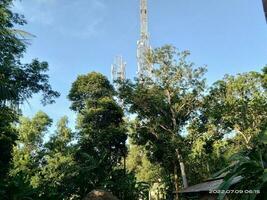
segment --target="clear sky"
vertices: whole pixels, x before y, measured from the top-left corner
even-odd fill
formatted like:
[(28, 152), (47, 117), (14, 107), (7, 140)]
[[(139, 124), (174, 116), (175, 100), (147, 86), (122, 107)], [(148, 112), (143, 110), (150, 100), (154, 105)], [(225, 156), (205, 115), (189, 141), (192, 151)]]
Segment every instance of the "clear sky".
[[(48, 62), (50, 66), (50, 81), (54, 89), (60, 92), (61, 96), (55, 104), (43, 107), (39, 103), (40, 97), (37, 95), (23, 106), (23, 111), (26, 116), (33, 116), (38, 110), (43, 110), (56, 121), (64, 115), (68, 116), (73, 128), (75, 121), (75, 114), (69, 110), (70, 103), (66, 98), (72, 83), (78, 75), (94, 71), (101, 72), (110, 78), (110, 66), (115, 55), (122, 55), (127, 63), (127, 78), (132, 78), (136, 72), (136, 43), (139, 37), (139, 0), (23, 0), (15, 2), (14, 9), (24, 15), (29, 22), (23, 29), (37, 36), (29, 47), (24, 60), (28, 62), (35, 57)], [(172, 44), (180, 50), (190, 50), (192, 54), (190, 60), (200, 66), (207, 65), (208, 69), (207, 77), (209, 84), (220, 78), (226, 73), (233, 74), (254, 70), (258, 71), (267, 64), (267, 28), (262, 7), (262, 0), (148, 0), (149, 8), (149, 29), (152, 47), (159, 47), (165, 44)]]

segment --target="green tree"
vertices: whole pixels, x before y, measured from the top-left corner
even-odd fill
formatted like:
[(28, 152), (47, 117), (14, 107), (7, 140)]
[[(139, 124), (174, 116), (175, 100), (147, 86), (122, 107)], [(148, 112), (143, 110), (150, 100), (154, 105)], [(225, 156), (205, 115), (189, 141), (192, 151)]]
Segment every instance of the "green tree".
[(39, 172), (33, 177), (34, 181), (34, 187), (38, 189), (39, 199), (49, 199), (53, 200), (62, 199), (68, 199), (72, 197), (72, 193), (75, 193), (74, 188), (73, 182), (78, 169), (74, 160), (75, 147), (74, 142), (74, 133), (68, 126), (68, 118), (65, 116), (60, 119), (57, 124), (57, 128), (54, 135), (51, 136), (48, 142), (44, 144), (45, 151), (43, 155), (42, 162), (42, 167), (39, 168)]
[(204, 131), (212, 131), (214, 135), (213, 137), (221, 138), (228, 134), (233, 137), (232, 143), (233, 141), (237, 149), (244, 148), (252, 148), (254, 139), (267, 125), (267, 121), (266, 117), (267, 113), (267, 95), (266, 90), (264, 87), (264, 77), (261, 73), (255, 72), (249, 72), (247, 73), (239, 74), (235, 76), (226, 75), (223, 80), (217, 81), (211, 88), (208, 95), (205, 98), (205, 104), (203, 107), (203, 113), (202, 122), (204, 122)]
[[(113, 98), (114, 90), (108, 79), (101, 74), (94, 72), (85, 75), (79, 76), (73, 84), (69, 94), (69, 98), (72, 103), (71, 108), (78, 113), (78, 142), (77, 146), (78, 150), (75, 157), (80, 169), (77, 178), (77, 183), (79, 186), (79, 194), (82, 198), (93, 189), (99, 187), (107, 188), (111, 187), (114, 183), (112, 176), (116, 176), (117, 173), (115, 168), (121, 167), (121, 159), (126, 156), (126, 145), (125, 145), (127, 137), (123, 119), (123, 111)], [(120, 197), (123, 194), (115, 194)]]
[[(129, 148), (129, 150), (127, 158), (127, 170), (130, 172), (134, 173), (137, 181), (140, 185), (146, 186), (146, 190), (143, 191), (144, 195), (143, 193), (142, 199), (149, 199), (149, 195), (152, 199), (153, 197), (153, 192), (157, 194), (159, 186), (161, 186), (163, 190), (161, 193), (166, 193), (166, 192), (169, 188), (168, 189), (169, 183), (169, 179), (163, 168), (158, 164), (152, 163), (147, 156), (147, 153), (145, 148), (146, 147), (133, 144), (130, 143)], [(157, 191), (154, 191), (155, 187)]]
[(188, 170), (188, 178), (192, 184), (197, 184), (203, 181), (208, 179), (213, 176), (213, 174), (217, 172), (226, 166), (228, 162), (227, 160), (228, 158), (229, 150), (232, 146), (230, 142), (226, 139), (214, 137), (214, 132), (210, 131), (202, 133), (200, 132), (194, 135), (189, 130), (189, 134), (186, 137), (187, 144), (189, 151), (188, 155), (186, 157), (186, 165), (191, 167)]
[(127, 170), (128, 170), (135, 173), (137, 179), (138, 180), (136, 181), (149, 183), (151, 185), (156, 182), (158, 181), (158, 179), (162, 178), (163, 170), (159, 165), (156, 165), (150, 162), (147, 156), (145, 148), (142, 146), (131, 144), (129, 148), (129, 152), (127, 158)]
[(20, 60), (25, 52), (27, 46), (25, 42), (25, 37), (20, 36), (23, 31), (16, 31), (13, 26), (19, 25), (23, 26), (26, 22), (23, 15), (12, 12), (11, 8), (13, 0), (4, 0), (0, 2), (0, 48), (0, 105), (7, 103), (20, 103), (25, 100), (31, 97), (33, 93), (43, 92), (43, 98), (42, 102), (45, 104), (54, 102), (53, 98), (59, 96), (59, 93), (52, 90), (48, 82), (48, 75), (43, 73), (48, 70), (48, 64), (45, 62), (40, 62), (37, 60), (33, 60), (33, 62), (29, 64), (22, 64)]
[(187, 188), (187, 180), (185, 170), (185, 165), (184, 158), (185, 154), (184, 150), (186, 150), (184, 141), (183, 132), (184, 128), (199, 108), (205, 85), (205, 80), (202, 78), (206, 68), (195, 68), (193, 63), (187, 61), (188, 52), (178, 53), (174, 47), (166, 46), (161, 48), (155, 49), (152, 53), (147, 56), (150, 63), (154, 65), (154, 70), (151, 78), (145, 77), (135, 83), (128, 81), (121, 84), (120, 91), (120, 98), (124, 100), (125, 104), (129, 107), (129, 111), (137, 115), (138, 122), (135, 128), (136, 134), (132, 137), (138, 144), (146, 146), (151, 160), (159, 162), (167, 171), (171, 169), (174, 176), (174, 185), (177, 192), (180, 188), (178, 171), (180, 167), (180, 172), (183, 182), (183, 186)]
[(23, 16), (16, 13), (12, 12), (12, 0), (2, 0), (0, 3), (0, 116), (1, 120), (0, 135), (0, 149), (3, 153), (0, 157), (0, 185), (5, 185), (10, 161), (11, 159), (11, 150), (15, 142), (17, 135), (13, 128), (14, 124), (17, 120), (20, 113), (17, 105), (21, 104), (28, 99), (34, 94), (41, 92), (43, 96), (42, 103), (45, 104), (54, 102), (54, 98), (59, 96), (59, 92), (53, 91), (48, 81), (49, 77), (46, 73), (48, 69), (48, 64), (45, 62), (41, 62), (36, 59), (29, 64), (22, 64), (21, 59), (26, 50), (27, 45), (26, 44), (25, 32), (14, 29), (15, 26), (24, 25), (26, 22)]
[(57, 128), (54, 135), (51, 136), (48, 142), (44, 143), (43, 139), (48, 130), (49, 126), (51, 126), (52, 121), (44, 112), (39, 112), (31, 119), (22, 117), (18, 128), (19, 136), (16, 147), (14, 145), (11, 175), (12, 177), (10, 187), (10, 195), (7, 199), (38, 199), (42, 200), (49, 199), (53, 200), (62, 199), (74, 199), (76, 190), (73, 181), (79, 170), (74, 159), (75, 150), (74, 141), (74, 134), (68, 126), (68, 121), (67, 117), (61, 118), (57, 124)]
[(43, 151), (42, 153), (43, 140), (44, 134), (46, 134), (48, 130), (49, 126), (51, 126), (52, 121), (44, 112), (39, 112), (31, 119), (25, 117), (21, 117), (20, 121), (20, 125), (18, 128), (18, 138), (16, 146), (14, 146), (13, 151), (12, 168), (10, 172), (12, 179), (11, 186), (8, 199), (22, 199), (30, 197), (33, 198), (37, 198), (38, 196), (37, 191), (35, 186), (36, 182), (35, 175), (39, 172), (42, 165)]
[(204, 178), (205, 180), (221, 169), (231, 164), (233, 154), (236, 154), (245, 149), (254, 149), (258, 144), (257, 140), (259, 131), (260, 133), (266, 126), (266, 73), (266, 68), (264, 68), (263, 73), (255, 72), (251, 72), (240, 74), (233, 76), (226, 75), (223, 80), (220, 80), (214, 83), (205, 97), (200, 112), (201, 114), (193, 119), (188, 128), (188, 136), (187, 134), (188, 145), (191, 150), (187, 160), (192, 163), (189, 172), (189, 176), (194, 177), (195, 183), (201, 182)]
[[(266, 170), (267, 162), (267, 131), (263, 131), (262, 133), (257, 135), (257, 146), (254, 146), (253, 149), (246, 149), (239, 152), (233, 155), (230, 160), (230, 164), (224, 169), (220, 171), (217, 175), (226, 174), (223, 182), (220, 186), (220, 190), (229, 190), (230, 188), (234, 190), (240, 190), (244, 191), (249, 190), (253, 191), (253, 193), (236, 194), (232, 194), (228, 195), (231, 199), (237, 199), (252, 200), (256, 199), (259, 200), (267, 198), (267, 168)], [(223, 200), (225, 196), (223, 193), (219, 195), (219, 200)], [(234, 186), (231, 182), (238, 180)]]
[(7, 107), (0, 107), (0, 153), (1, 151), (0, 160), (0, 195), (3, 196), (3, 195), (6, 191), (5, 187), (7, 186), (6, 183), (7, 182), (6, 178), (10, 165), (9, 165), (11, 157), (12, 147), (14, 143), (14, 142), (17, 138), (16, 130), (14, 126), (11, 122), (15, 122), (17, 118), (17, 114), (11, 109)]
[(54, 135), (51, 136), (49, 140), (45, 145), (45, 147), (49, 150), (47, 151), (56, 152), (63, 152), (66, 150), (71, 151), (70, 150), (72, 149), (68, 148), (66, 149), (66, 147), (71, 147), (71, 141), (72, 143), (75, 136), (74, 132), (68, 127), (68, 122), (69, 124), (68, 118), (66, 115), (59, 120), (57, 124), (57, 128)]
[(76, 81), (73, 83), (68, 97), (72, 103), (70, 108), (75, 111), (79, 113), (81, 113), (86, 106), (87, 102), (97, 101), (98, 100), (105, 97), (110, 97), (111, 99), (114, 94), (114, 89), (106, 77), (98, 73), (94, 72), (93, 72), (86, 75), (82, 75), (77, 77)]

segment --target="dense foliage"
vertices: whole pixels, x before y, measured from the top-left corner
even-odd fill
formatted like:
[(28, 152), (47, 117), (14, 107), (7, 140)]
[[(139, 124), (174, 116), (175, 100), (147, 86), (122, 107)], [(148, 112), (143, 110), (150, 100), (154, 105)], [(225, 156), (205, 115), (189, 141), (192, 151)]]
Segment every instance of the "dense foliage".
[[(151, 77), (139, 80), (135, 83), (128, 82), (124, 82), (120, 88), (120, 96), (124, 101), (130, 112), (137, 115), (137, 121), (135, 125), (135, 132), (132, 136), (134, 140), (137, 144), (146, 146), (148, 155), (153, 162), (157, 162), (174, 177), (174, 185), (177, 191), (180, 189), (179, 177), (182, 177), (183, 187), (187, 187), (187, 180), (185, 167), (186, 145), (185, 139), (182, 135), (182, 132), (190, 120), (196, 113), (200, 105), (205, 87), (205, 79), (202, 77), (206, 69), (201, 67), (196, 68), (193, 63), (187, 61), (188, 52), (179, 53), (173, 46), (166, 46), (162, 48), (156, 49), (148, 56), (149, 62), (155, 66)], [(180, 173), (177, 172), (180, 168)]]
[[(267, 162), (267, 131), (263, 131), (262, 133), (258, 135), (257, 147), (250, 149), (244, 150), (233, 155), (230, 160), (231, 164), (227, 167), (219, 172), (218, 174), (226, 173), (226, 176), (224, 177), (224, 181), (220, 186), (220, 190), (227, 190), (231, 189), (245, 191), (250, 190), (254, 192), (250, 193), (234, 194), (227, 195), (233, 200), (237, 199), (252, 200), (256, 199), (257, 200), (266, 199), (267, 197)], [(226, 194), (219, 194), (219, 200), (223, 200)], [(236, 180), (240, 180), (235, 184), (231, 184)]]
[(11, 158), (12, 147), (18, 137), (14, 124), (18, 120), (19, 114), (19, 105), (31, 98), (33, 94), (41, 92), (43, 96), (42, 103), (45, 104), (54, 102), (54, 98), (59, 96), (59, 93), (51, 89), (48, 80), (49, 78), (47, 74), (48, 66), (47, 62), (41, 62), (36, 59), (31, 62), (33, 63), (25, 64), (21, 63), (21, 59), (26, 50), (26, 37), (27, 33), (23, 31), (15, 29), (14, 26), (24, 25), (26, 22), (22, 16), (11, 11), (12, 0), (4, 0), (0, 2), (0, 120), (0, 149), (1, 153), (0, 162), (0, 193), (6, 193), (7, 181), (7, 175)]
[[(122, 159), (126, 157), (126, 140), (127, 138), (126, 131), (123, 119), (123, 111), (113, 98), (114, 90), (112, 86), (106, 78), (101, 74), (94, 72), (87, 75), (79, 76), (72, 86), (69, 97), (72, 103), (71, 108), (78, 113), (78, 122), (77, 127), (79, 132), (79, 136), (75, 158), (80, 167), (79, 173), (76, 178), (79, 183), (79, 192), (81, 196), (84, 196), (92, 190), (92, 189), (101, 187), (104, 188), (116, 188), (114, 184), (121, 188), (123, 183), (126, 184), (125, 179), (126, 174), (123, 170)], [(120, 192), (117, 188), (118, 193), (122, 192), (122, 194), (118, 194), (118, 196), (123, 196), (123, 187)], [(120, 183), (116, 181), (117, 177), (121, 179)], [(93, 164), (89, 163), (94, 163), (93, 168), (87, 167)], [(125, 190), (125, 195), (127, 194)]]
[[(251, 189), (260, 190), (261, 194), (243, 195), (241, 199), (266, 199), (266, 147), (267, 107), (267, 66), (260, 72), (253, 71), (232, 76), (228, 75), (208, 87), (204, 76), (206, 68), (197, 66), (188, 60), (189, 51), (178, 52), (176, 48), (168, 45), (150, 51), (147, 56), (148, 63), (154, 67), (150, 77), (144, 76), (131, 80), (116, 82), (117, 92), (104, 74), (93, 72), (78, 76), (71, 86), (68, 98), (71, 103), (70, 109), (74, 111), (77, 117), (75, 131), (68, 126), (68, 116), (62, 117), (57, 123), (56, 130), (51, 131), (53, 120), (45, 113), (40, 111), (30, 118), (22, 115), (19, 107), (36, 93), (41, 93), (43, 105), (53, 103), (59, 95), (49, 84), (48, 63), (35, 60), (27, 64), (21, 62), (31, 34), (15, 28), (26, 24), (24, 17), (11, 11), (12, 0), (1, 0), (0, 5), (0, 199), (13, 200), (34, 199), (39, 200), (81, 200), (93, 190), (98, 189), (110, 192), (121, 200), (153, 199), (178, 199), (178, 195), (172, 196), (173, 192), (177, 192), (190, 185), (198, 183), (211, 177), (219, 171), (224, 180), (221, 189)], [(241, 180), (235, 185), (229, 184), (236, 178)], [(230, 196), (234, 199), (241, 197)], [(218, 197), (223, 199), (224, 195)]]

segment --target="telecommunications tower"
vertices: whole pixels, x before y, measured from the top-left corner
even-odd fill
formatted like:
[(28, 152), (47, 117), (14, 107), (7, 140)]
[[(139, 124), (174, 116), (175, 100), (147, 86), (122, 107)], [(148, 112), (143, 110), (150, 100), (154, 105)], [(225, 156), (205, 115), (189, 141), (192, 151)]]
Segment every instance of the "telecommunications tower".
[[(126, 69), (125, 71), (126, 65), (126, 61), (125, 63), (122, 57), (123, 56), (116, 56), (114, 60), (114, 64), (112, 64), (111, 69), (112, 80), (113, 82), (116, 81), (124, 81), (126, 78)], [(116, 83), (114, 83), (115, 88), (118, 89), (118, 84)]]
[(138, 77), (146, 76), (150, 76), (152, 71), (152, 65), (147, 62), (146, 55), (150, 50), (151, 48), (149, 42), (148, 23), (148, 13), (147, 0), (140, 0), (140, 17), (141, 27), (140, 25), (141, 35), (140, 39), (137, 43), (137, 66), (138, 68), (137, 73)]

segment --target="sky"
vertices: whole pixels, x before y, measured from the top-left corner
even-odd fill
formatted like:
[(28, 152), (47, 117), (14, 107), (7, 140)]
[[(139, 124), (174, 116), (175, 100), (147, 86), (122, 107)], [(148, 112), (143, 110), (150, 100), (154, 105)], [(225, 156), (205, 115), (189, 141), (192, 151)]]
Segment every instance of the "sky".
[[(50, 69), (49, 74), (52, 87), (61, 93), (61, 97), (57, 99), (55, 104), (44, 107), (40, 104), (40, 96), (36, 95), (26, 104), (22, 106), (23, 114), (30, 117), (40, 110), (46, 112), (55, 122), (65, 115), (69, 117), (70, 126), (74, 128), (76, 115), (69, 109), (70, 103), (67, 98), (72, 82), (80, 75), (95, 71), (100, 72), (110, 78), (110, 67), (116, 55), (122, 55), (127, 64), (127, 78), (133, 78), (136, 73), (136, 44), (140, 34), (139, 25), (139, 0), (17, 0), (14, 4), (14, 10), (25, 15), (28, 23), (23, 29), (35, 35), (31, 42), (23, 61), (28, 62), (35, 58), (49, 63)], [(267, 27), (262, 8), (262, 0), (148, 0), (149, 28), (151, 44), (153, 48), (169, 44), (173, 45), (180, 50), (188, 50), (192, 53), (189, 59), (199, 66), (207, 65), (208, 71), (206, 75), (209, 85), (221, 78), (226, 74), (234, 74), (250, 71), (260, 71), (267, 63)]]

